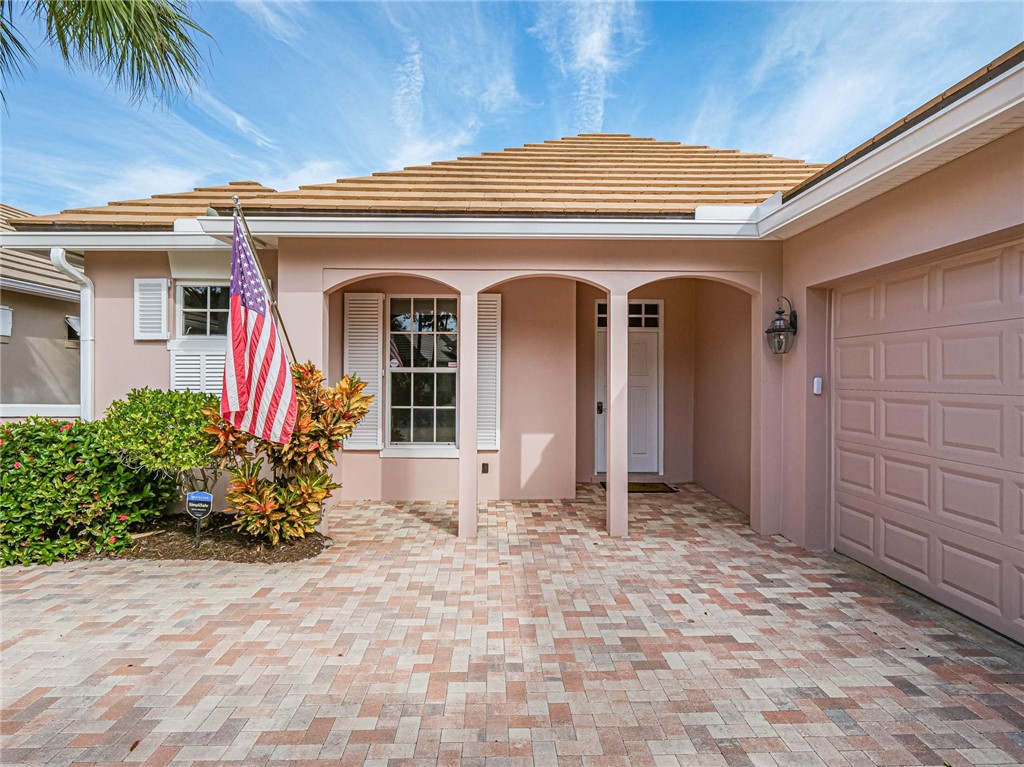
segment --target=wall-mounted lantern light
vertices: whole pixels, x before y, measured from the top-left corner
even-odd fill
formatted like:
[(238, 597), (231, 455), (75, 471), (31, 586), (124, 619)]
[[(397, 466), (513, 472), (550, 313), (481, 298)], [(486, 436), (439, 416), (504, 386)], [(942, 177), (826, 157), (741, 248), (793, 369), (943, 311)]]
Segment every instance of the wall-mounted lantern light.
[[(773, 354), (784, 354), (790, 351), (797, 331), (797, 314), (788, 298), (778, 297), (778, 307), (775, 313), (776, 317), (765, 331), (769, 348)], [(789, 314), (785, 312), (782, 306), (783, 299), (789, 306)]]

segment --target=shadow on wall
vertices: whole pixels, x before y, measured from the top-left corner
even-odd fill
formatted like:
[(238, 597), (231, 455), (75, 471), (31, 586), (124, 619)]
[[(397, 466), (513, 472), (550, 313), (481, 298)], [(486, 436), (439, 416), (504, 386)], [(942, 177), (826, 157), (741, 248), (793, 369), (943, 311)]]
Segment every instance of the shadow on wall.
[[(26, 338), (24, 346), (25, 351), (31, 360), (29, 364), (30, 380), (27, 385), (22, 385), (17, 393), (21, 395), (21, 401), (36, 404), (64, 404), (78, 401), (77, 380), (73, 382), (75, 390), (71, 390), (62, 379), (69, 378), (66, 374), (66, 365), (56, 363), (62, 355), (68, 355), (70, 350), (65, 349), (65, 341), (45, 338)], [(76, 362), (79, 356), (77, 352), (71, 352)]]
[(695, 335), (693, 454), (694, 481), (706, 490), (747, 514), (750, 510), (751, 398), (751, 334), (751, 297), (740, 290), (720, 283), (701, 280), (695, 295), (696, 322)]

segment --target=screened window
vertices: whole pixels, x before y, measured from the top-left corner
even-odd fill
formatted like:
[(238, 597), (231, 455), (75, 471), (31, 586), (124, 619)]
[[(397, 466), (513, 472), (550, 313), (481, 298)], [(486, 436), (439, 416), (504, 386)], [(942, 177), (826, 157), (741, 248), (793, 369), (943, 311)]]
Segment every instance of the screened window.
[[(660, 303), (628, 303), (628, 327), (633, 328), (658, 328), (660, 324)], [(597, 306), (596, 323), (598, 328), (607, 328), (608, 316), (607, 303), (601, 301)]]
[(228, 327), (229, 293), (229, 285), (179, 285), (178, 292), (179, 337), (195, 337), (226, 336)]
[(388, 365), (389, 423), (390, 445), (433, 444), (454, 445), (456, 441), (457, 341), (458, 330), (457, 299), (438, 297), (394, 297), (389, 299), (388, 324)]

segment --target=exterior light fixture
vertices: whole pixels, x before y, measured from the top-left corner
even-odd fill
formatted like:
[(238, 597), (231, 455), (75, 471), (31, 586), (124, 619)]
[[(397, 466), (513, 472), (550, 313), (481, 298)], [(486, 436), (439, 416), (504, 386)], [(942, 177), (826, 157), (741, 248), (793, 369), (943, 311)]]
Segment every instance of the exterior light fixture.
[[(778, 307), (775, 313), (776, 317), (765, 331), (769, 348), (773, 354), (784, 354), (790, 351), (797, 331), (797, 314), (788, 298), (782, 297), (777, 298)], [(785, 312), (782, 306), (783, 299), (789, 306), (789, 314)]]

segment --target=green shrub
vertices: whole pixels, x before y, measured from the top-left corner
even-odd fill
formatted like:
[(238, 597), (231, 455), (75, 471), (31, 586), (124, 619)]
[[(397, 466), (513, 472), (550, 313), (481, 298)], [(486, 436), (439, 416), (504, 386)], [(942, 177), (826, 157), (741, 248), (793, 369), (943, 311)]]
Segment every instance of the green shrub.
[(119, 551), (131, 544), (130, 527), (162, 513), (175, 495), (174, 483), (164, 476), (126, 466), (120, 454), (104, 442), (97, 422), (64, 422), (32, 417), (26, 421), (0, 425), (0, 565), (47, 563), (70, 558), (93, 546), (96, 551)]
[(215, 395), (186, 391), (153, 390), (147, 387), (130, 391), (125, 398), (111, 404), (99, 426), (102, 437), (109, 446), (120, 452), (128, 465), (141, 470), (160, 473), (172, 479), (182, 491), (211, 490), (220, 472), (218, 463), (211, 453), (217, 445), (217, 439), (205, 430), (208, 420), (203, 409), (219, 408), (219, 399)]
[[(336, 463), (335, 453), (370, 409), (373, 396), (362, 394), (366, 384), (355, 377), (345, 376), (335, 387), (323, 387), (324, 377), (312, 362), (291, 365), (297, 400), (297, 417), (291, 440), (285, 445), (251, 437), (223, 421), (218, 410), (207, 409), (208, 431), (216, 441), (214, 453), (227, 467), (231, 479), (226, 498), (235, 514), (234, 525), (244, 532), (276, 545), (283, 540), (303, 537), (314, 530), (322, 512), (322, 506), (339, 485), (332, 480), (326, 465)], [(271, 476), (263, 476), (264, 457)]]

